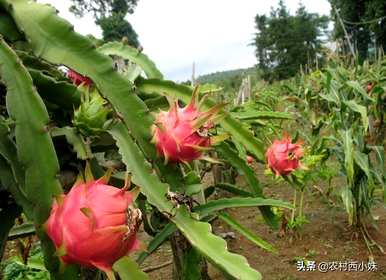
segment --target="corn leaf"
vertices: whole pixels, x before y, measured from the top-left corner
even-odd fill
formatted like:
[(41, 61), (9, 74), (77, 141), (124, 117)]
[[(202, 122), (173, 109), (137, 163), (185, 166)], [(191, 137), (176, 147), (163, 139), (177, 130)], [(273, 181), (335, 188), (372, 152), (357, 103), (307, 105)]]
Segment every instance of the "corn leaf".
[(225, 222), (234, 229), (236, 230), (256, 245), (268, 251), (269, 252), (277, 254), (277, 251), (271, 244), (259, 237), (255, 234), (251, 232), (251, 231), (240, 224), (226, 213), (224, 212), (219, 213), (219, 218)]
[(251, 197), (237, 197), (233, 198), (226, 198), (214, 200), (210, 201), (205, 204), (194, 207), (194, 211), (199, 213), (201, 218), (202, 218), (208, 215), (213, 214), (213, 212), (229, 208), (247, 207), (266, 206), (271, 206), (291, 209), (294, 207), (290, 203), (278, 200), (270, 199), (266, 199), (258, 197), (255, 198)]

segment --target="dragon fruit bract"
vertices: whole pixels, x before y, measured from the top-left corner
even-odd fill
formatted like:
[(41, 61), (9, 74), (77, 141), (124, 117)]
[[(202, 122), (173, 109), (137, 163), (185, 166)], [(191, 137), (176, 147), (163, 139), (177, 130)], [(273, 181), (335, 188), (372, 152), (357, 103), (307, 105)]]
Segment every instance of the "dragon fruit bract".
[(136, 238), (136, 233), (141, 220), (141, 213), (138, 209), (130, 208), (133, 198), (131, 193), (105, 184), (103, 179), (82, 183), (77, 182), (68, 194), (54, 202), (49, 219), (46, 223), (46, 228), (48, 236), (52, 239), (57, 249), (57, 254), (64, 263), (75, 263), (89, 267), (96, 267), (107, 272), (111, 271), (111, 268), (115, 261), (124, 256), (138, 247), (138, 242)]
[(82, 75), (75, 71), (71, 69), (70, 68), (67, 72), (67, 77), (77, 86), (83, 84), (88, 87), (92, 85), (93, 83), (91, 79), (87, 77)]
[(300, 159), (303, 155), (303, 151), (300, 142), (295, 143), (291, 143), (291, 139), (285, 135), (282, 140), (275, 140), (266, 152), (266, 156), (268, 165), (271, 169), (277, 176), (282, 175), (288, 175), (293, 171), (301, 166)]
[(213, 126), (212, 120), (215, 115), (220, 109), (222, 105), (218, 105), (206, 112), (200, 112), (196, 103), (196, 98), (198, 90), (196, 87), (191, 102), (185, 107), (180, 107), (176, 101), (168, 111), (162, 111), (157, 115), (155, 123), (153, 127), (153, 141), (156, 145), (157, 150), (165, 159), (165, 161), (180, 162), (190, 162), (201, 157), (203, 151), (211, 145), (211, 140), (207, 133), (208, 129)]

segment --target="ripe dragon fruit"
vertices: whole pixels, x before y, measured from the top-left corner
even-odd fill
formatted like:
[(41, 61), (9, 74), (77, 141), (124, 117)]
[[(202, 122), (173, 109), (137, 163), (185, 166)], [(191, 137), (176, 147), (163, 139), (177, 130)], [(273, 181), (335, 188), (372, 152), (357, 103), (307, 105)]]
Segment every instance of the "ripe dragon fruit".
[(368, 83), (366, 87), (367, 94), (368, 92), (369, 94), (372, 90), (374, 85), (372, 84), (374, 83)]
[(82, 75), (75, 71), (71, 69), (70, 68), (67, 72), (67, 77), (77, 86), (83, 84), (88, 87), (90, 87), (93, 83), (91, 79), (87, 77)]
[(303, 151), (301, 146), (301, 142), (292, 143), (290, 138), (286, 135), (284, 135), (282, 140), (275, 140), (266, 152), (266, 157), (268, 165), (270, 168), (277, 176), (282, 175), (284, 176), (289, 174), (293, 171), (302, 166), (299, 159), (303, 156)]
[(216, 105), (206, 112), (201, 112), (197, 103), (198, 88), (195, 88), (191, 101), (186, 107), (180, 107), (177, 101), (173, 103), (168, 111), (161, 111), (156, 117), (155, 123), (152, 128), (153, 136), (152, 142), (155, 143), (158, 153), (164, 157), (166, 162), (190, 162), (196, 159), (202, 158), (202, 151), (208, 148), (212, 143), (211, 139), (208, 135), (208, 131), (213, 125), (213, 120), (219, 111), (224, 105), (222, 104)]
[(139, 244), (136, 238), (136, 233), (141, 221), (141, 214), (140, 210), (132, 208), (133, 194), (123, 189), (119, 189), (106, 184), (103, 178), (98, 180), (94, 180), (87, 182), (77, 182), (67, 195), (63, 195), (53, 203), (50, 216), (45, 225), (48, 235), (53, 241), (57, 250), (57, 254), (65, 264), (74, 263), (89, 267), (96, 267), (108, 273), (111, 272), (112, 265), (120, 258), (137, 249)]
[(254, 158), (252, 156), (248, 155), (246, 157), (246, 161), (248, 165), (252, 165), (254, 161)]

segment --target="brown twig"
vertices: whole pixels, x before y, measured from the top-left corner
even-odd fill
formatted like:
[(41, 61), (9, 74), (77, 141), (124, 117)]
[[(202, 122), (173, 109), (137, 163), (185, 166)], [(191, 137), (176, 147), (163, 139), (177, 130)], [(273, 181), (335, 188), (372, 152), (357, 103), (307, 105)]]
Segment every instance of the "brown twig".
[(171, 261), (170, 261), (157, 265), (151, 266), (143, 268), (142, 271), (146, 273), (154, 271), (170, 265), (174, 262)]

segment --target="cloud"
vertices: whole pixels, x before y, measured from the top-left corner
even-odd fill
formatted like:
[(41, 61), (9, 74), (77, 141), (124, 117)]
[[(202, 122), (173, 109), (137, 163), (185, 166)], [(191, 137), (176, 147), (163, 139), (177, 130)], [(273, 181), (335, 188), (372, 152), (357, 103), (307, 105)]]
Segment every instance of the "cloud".
[[(195, 62), (197, 75), (223, 70), (250, 67), (256, 64), (256, 60), (253, 47), (249, 46), (255, 33), (254, 18), (257, 14), (269, 14), (271, 6), (277, 6), (278, 0), (271, 1), (245, 0), (232, 1), (226, 0), (140, 0), (134, 14), (126, 16), (140, 37), (140, 41), (144, 48), (144, 52), (152, 59), (168, 79), (183, 81), (191, 78), (192, 63)], [(60, 15), (74, 24), (77, 31), (83, 34), (91, 33), (96, 36), (101, 36), (101, 31), (95, 25), (90, 15), (82, 19), (78, 19), (68, 11), (70, 0), (40, 0), (39, 2), (48, 2), (52, 4), (60, 11)], [(317, 12), (323, 14), (330, 14), (330, 5), (327, 0), (314, 1), (310, 0), (302, 0), (309, 12)], [(286, 4), (293, 13), (299, 5), (299, 0), (287, 0)]]

